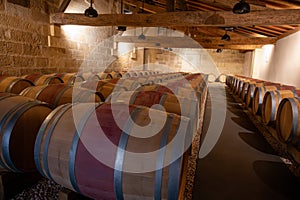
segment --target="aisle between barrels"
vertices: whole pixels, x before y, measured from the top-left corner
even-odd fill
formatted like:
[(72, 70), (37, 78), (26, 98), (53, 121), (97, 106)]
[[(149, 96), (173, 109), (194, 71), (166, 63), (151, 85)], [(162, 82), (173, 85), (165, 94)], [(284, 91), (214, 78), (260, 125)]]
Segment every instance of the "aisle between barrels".
[(212, 133), (216, 135), (218, 134), (210, 131), (211, 127), (215, 127), (218, 123), (222, 123), (217, 119), (211, 118), (214, 109), (222, 106), (226, 106), (226, 111), (225, 122), (221, 134), (212, 150), (206, 155), (199, 155), (204, 158), (197, 159), (197, 167), (193, 195), (193, 199), (197, 200), (202, 199), (206, 200), (225, 199), (242, 199), (247, 200), (270, 199), (274, 200), (291, 199), (300, 199), (300, 180), (293, 175), (289, 170), (287, 166), (288, 163), (283, 161), (275, 152), (251, 122), (247, 116), (242, 110), (229, 93), (229, 90), (224, 90), (224, 85), (209, 84), (209, 92), (205, 114), (202, 141), (202, 145), (199, 153), (203, 152), (203, 148), (207, 149), (207, 143), (211, 143), (211, 138), (216, 138), (216, 136), (211, 137)]

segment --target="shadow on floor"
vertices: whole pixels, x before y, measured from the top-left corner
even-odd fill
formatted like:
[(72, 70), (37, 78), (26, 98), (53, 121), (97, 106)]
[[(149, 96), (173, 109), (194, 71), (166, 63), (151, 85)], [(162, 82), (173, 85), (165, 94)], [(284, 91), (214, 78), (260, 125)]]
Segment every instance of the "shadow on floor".
[(243, 115), (239, 117), (231, 117), (232, 122), (233, 121), (240, 126), (247, 130), (251, 132), (256, 132), (258, 131), (255, 126), (251, 123), (249, 119), (247, 120), (244, 119), (248, 117), (245, 115)]
[(256, 174), (267, 186), (280, 195), (286, 199), (300, 199), (300, 180), (292, 174), (284, 163), (280, 162), (266, 161), (258, 160), (253, 163), (253, 168)]
[(268, 142), (266, 141), (262, 135), (256, 132), (240, 132), (239, 135), (242, 140), (250, 146), (255, 149), (259, 151), (267, 154), (276, 155), (276, 153), (272, 148)]

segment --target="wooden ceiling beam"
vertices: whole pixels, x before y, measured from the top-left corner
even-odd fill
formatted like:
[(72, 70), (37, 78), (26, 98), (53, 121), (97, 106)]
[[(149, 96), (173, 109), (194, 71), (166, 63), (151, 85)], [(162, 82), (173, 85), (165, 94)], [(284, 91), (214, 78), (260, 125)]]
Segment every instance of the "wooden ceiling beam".
[(81, 14), (73, 14), (61, 13), (51, 14), (50, 23), (64, 25), (64, 24), (98, 26), (131, 26), (156, 27), (163, 26), (161, 27), (176, 26), (247, 26), (257, 25), (259, 26), (278, 25), (287, 24), (296, 25), (300, 24), (300, 10), (291, 9), (293, 10), (269, 10), (253, 11), (247, 14), (240, 15), (234, 14), (229, 11), (201, 12), (190, 12), (186, 11), (178, 12), (170, 12), (154, 14), (133, 14), (129, 15), (123, 14), (101, 14), (96, 18), (89, 18)]
[(194, 46), (198, 44), (198, 43), (205, 46), (210, 45), (258, 45), (273, 44), (276, 42), (276, 38), (233, 38), (232, 37), (230, 41), (224, 41), (219, 37), (202, 37), (198, 38), (182, 37), (177, 37), (155, 36), (146, 36), (145, 40), (142, 40), (138, 39), (138, 36), (115, 36), (114, 40), (116, 41), (114, 42), (135, 43), (143, 43), (164, 44), (175, 45), (177, 44), (194, 47)]

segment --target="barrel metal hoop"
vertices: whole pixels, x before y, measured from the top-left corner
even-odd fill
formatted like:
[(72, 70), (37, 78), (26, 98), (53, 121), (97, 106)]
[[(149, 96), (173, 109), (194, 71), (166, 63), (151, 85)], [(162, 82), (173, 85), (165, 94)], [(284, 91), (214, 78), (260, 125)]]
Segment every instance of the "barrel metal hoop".
[(158, 155), (156, 166), (155, 179), (155, 188), (154, 192), (155, 196), (154, 198), (155, 200), (159, 200), (163, 199), (161, 197), (162, 179), (164, 163), (164, 159), (166, 150), (165, 146), (166, 147), (168, 139), (168, 135), (170, 131), (173, 118), (170, 116), (168, 116), (166, 123), (164, 126), (164, 131), (161, 139), (159, 152)]
[[(189, 138), (186, 138), (186, 136), (181, 136), (185, 138), (183, 140), (179, 138), (173, 138), (174, 142), (172, 156), (172, 162), (174, 159), (174, 161), (169, 167), (168, 188), (168, 200), (171, 200), (178, 199), (180, 182), (181, 168), (181, 160), (183, 159), (184, 151), (187, 147), (188, 144), (189, 146)], [(176, 134), (178, 134), (182, 131), (178, 130), (182, 128), (186, 130), (189, 126), (190, 122), (191, 123), (189, 119), (181, 116), (180, 121), (181, 121), (177, 127)], [(183, 121), (188, 120), (187, 123)], [(188, 127), (184, 127), (185, 124)], [(181, 154), (179, 158), (178, 155)]]
[[(67, 106), (67, 104), (65, 104), (58, 107), (49, 114), (44, 121), (41, 126), (37, 135), (34, 148), (34, 160), (37, 168), (41, 175), (44, 175), (42, 176), (46, 177), (46, 175), (43, 171), (41, 164), (40, 155), (40, 150), (43, 137), (45, 133), (46, 129), (49, 124), (49, 123), (57, 113), (61, 111), (62, 108)], [(48, 156), (46, 155), (45, 155), (43, 156)]]
[[(298, 107), (295, 101), (296, 100), (292, 98), (288, 98), (290, 101), (292, 105), (292, 116), (293, 114), (292, 125), (293, 123), (291, 134), (291, 142), (293, 138), (294, 141), (299, 141), (297, 142), (293, 142), (294, 145), (299, 146), (300, 144), (299, 140), (299, 136), (297, 135), (298, 121), (299, 118)], [(298, 98), (295, 99), (300, 103), (300, 99)]]
[[(114, 189), (116, 197), (117, 200), (124, 200), (122, 185), (122, 177), (123, 165), (126, 147), (128, 142), (129, 137), (129, 133), (127, 133), (122, 130), (121, 136), (119, 141), (117, 150), (116, 155), (114, 170)], [(134, 122), (137, 116), (137, 113), (141, 112), (143, 108), (139, 107), (138, 107), (131, 112), (131, 116), (133, 121)], [(133, 125), (135, 125), (132, 123), (128, 123), (131, 121), (127, 121), (125, 130), (131, 130)]]
[[(26, 104), (28, 104), (28, 102), (24, 102), (17, 104), (13, 109), (9, 109), (11, 110), (7, 113), (5, 115), (1, 121), (0, 124), (0, 128), (2, 134), (2, 130), (4, 125), (8, 119), (12, 114), (13, 113), (21, 107), (25, 105)], [(1, 166), (6, 169), (10, 171), (12, 170), (8, 168), (4, 163), (1, 157), (0, 158), (0, 166)], [(3, 149), (2, 150), (3, 152)]]
[(37, 93), (34, 98), (37, 99), (38, 99), (39, 95), (41, 94), (44, 89), (48, 87), (48, 85), (44, 85)]
[(53, 77), (50, 76), (48, 77), (44, 80), (44, 84), (48, 85), (52, 79)]
[(271, 97), (272, 101), (272, 107), (271, 118), (271, 122), (275, 121), (276, 117), (276, 112), (277, 112), (276, 108), (277, 109), (280, 102), (282, 98), (280, 93), (277, 89), (275, 92), (277, 93), (277, 104), (276, 102), (275, 95), (272, 91), (271, 93), (272, 93)]
[(49, 127), (49, 132), (45, 139), (45, 142), (43, 150), (43, 155), (46, 155), (43, 157), (43, 161), (46, 174), (48, 178), (54, 181), (54, 180), (51, 175), (50, 172), (48, 164), (48, 153), (49, 145), (53, 132), (54, 129), (56, 125), (60, 119), (67, 110), (72, 107), (72, 104), (65, 104), (67, 105), (63, 106), (59, 113), (56, 117), (51, 124), (50, 129)]
[(129, 104), (135, 104), (136, 99), (140, 92), (134, 91), (132, 96), (131, 97), (129, 101)]
[(41, 105), (38, 103), (33, 101), (31, 102), (27, 102), (21, 106), (21, 108), (8, 119), (9, 121), (3, 135), (2, 140), (2, 149), (3, 157), (8, 166), (16, 172), (21, 172), (21, 170), (17, 169), (13, 163), (10, 156), (9, 143), (11, 135), (13, 131), (15, 125), (19, 119), (24, 113), (25, 112), (31, 108), (37, 105)]
[(168, 93), (164, 93), (161, 97), (161, 100), (160, 98), (159, 104), (163, 106), (165, 102), (168, 95)]
[(16, 79), (11, 83), (7, 89), (7, 92), (10, 92), (11, 91), (13, 86), (19, 81), (21, 80), (27, 82), (32, 86), (34, 86), (34, 85), (31, 81), (26, 79), (25, 79), (20, 78)]
[(10, 97), (17, 96), (17, 95), (10, 93), (6, 96), (4, 96), (0, 97), (0, 101), (2, 101), (2, 100)]
[(81, 192), (77, 184), (75, 173), (75, 169), (76, 153), (77, 147), (79, 142), (80, 136), (85, 125), (92, 113), (98, 106), (96, 108), (93, 106), (91, 106), (91, 107), (84, 115), (80, 120), (80, 121), (76, 127), (76, 129), (72, 141), (70, 149), (69, 158), (69, 162), (68, 164), (70, 181), (74, 189), (79, 193), (81, 193)]
[(58, 106), (59, 101), (61, 98), (61, 97), (64, 93), (64, 92), (70, 88), (72, 87), (70, 86), (66, 86), (66, 87), (62, 89), (56, 97), (55, 102), (54, 100), (54, 105), (55, 107)]

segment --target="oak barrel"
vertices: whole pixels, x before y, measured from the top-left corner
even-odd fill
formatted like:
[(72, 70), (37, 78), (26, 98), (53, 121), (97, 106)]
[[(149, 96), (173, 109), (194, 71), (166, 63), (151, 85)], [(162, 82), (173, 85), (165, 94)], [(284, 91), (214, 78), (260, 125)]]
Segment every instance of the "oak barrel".
[(75, 85), (76, 83), (80, 83), (86, 80), (83, 78), (84, 77), (75, 73), (59, 73), (57, 74), (56, 75), (56, 76), (62, 79), (65, 84), (71, 85)]
[(294, 92), (290, 90), (277, 90), (273, 91), (269, 91), (265, 93), (262, 105), (262, 120), (264, 124), (269, 125), (273, 125), (276, 119), (277, 110), (280, 103), (282, 99), (290, 97), (294, 97)]
[(63, 80), (60, 78), (56, 76), (49, 74), (51, 75), (34, 74), (30, 74), (32, 75), (26, 75), (22, 77), (28, 80), (29, 80), (35, 84), (33, 85), (41, 85), (56, 84), (63, 83)]
[(14, 77), (0, 76), (0, 92), (4, 92), (18, 94), (23, 90), (26, 88), (34, 85), (31, 81), (18, 77)]
[(0, 151), (0, 168), (3, 170), (15, 172), (31, 172), (36, 171), (34, 160), (34, 145), (37, 133), (42, 123), (51, 111), (51, 109), (45, 104), (35, 101), (30, 98), (17, 95), (13, 96), (8, 95), (8, 96), (0, 98), (0, 142), (1, 146)]
[(263, 100), (264, 96), (267, 91), (273, 91), (279, 89), (278, 86), (274, 85), (271, 85), (267, 86), (260, 86), (255, 88), (253, 96), (252, 107), (252, 112), (255, 116), (256, 114), (261, 115), (261, 112)]
[(251, 83), (248, 85), (247, 92), (245, 99), (245, 103), (246, 107), (251, 108), (252, 106), (252, 102), (254, 94), (254, 91), (256, 87), (263, 86), (264, 84), (264, 82), (254, 82), (256, 83)]
[(290, 144), (291, 143), (298, 147), (299, 149), (300, 145), (300, 100), (297, 96), (296, 98), (286, 98), (281, 101), (278, 108), (276, 119), (276, 129), (278, 137), (282, 142)]
[(126, 88), (118, 85), (119, 84), (115, 84), (108, 82), (110, 81), (105, 80), (101, 80), (99, 81), (92, 81), (86, 82), (81, 84), (81, 87), (89, 89), (98, 93), (102, 96), (104, 100), (103, 101), (107, 99), (112, 92), (117, 91), (126, 91)]
[[(186, 132), (179, 129), (179, 123), (186, 124), (186, 119), (173, 114), (167, 114), (167, 119), (163, 126), (156, 134), (152, 135), (150, 127), (140, 131), (128, 121), (128, 111), (131, 119), (142, 127), (150, 123), (148, 115), (151, 111), (155, 123), (158, 123), (162, 112), (144, 107), (129, 106), (124, 104), (101, 104), (95, 108), (86, 104), (78, 104), (74, 105), (63, 105), (54, 110), (44, 122), (39, 132), (35, 146), (35, 162), (41, 174), (63, 186), (91, 198), (100, 199), (182, 199), (185, 186), (185, 176), (187, 163), (186, 154), (183, 149)], [(78, 125), (76, 130), (73, 116), (77, 116)], [(167, 165), (169, 160), (175, 160), (171, 165)], [(126, 127), (127, 134), (120, 127)], [(166, 149), (162, 149), (166, 144), (170, 144)], [(112, 106), (116, 114), (113, 115)], [(147, 153), (154, 154), (149, 157)], [(175, 158), (177, 153), (179, 157)]]
[(61, 84), (52, 84), (50, 85), (34, 86), (26, 88), (25, 90), (21, 92), (21, 95), (42, 101), (48, 103), (54, 107), (56, 107), (60, 105), (68, 103), (83, 102), (97, 102), (97, 103), (105, 100), (103, 96), (100, 93), (83, 88), (75, 87), (69, 85)]

